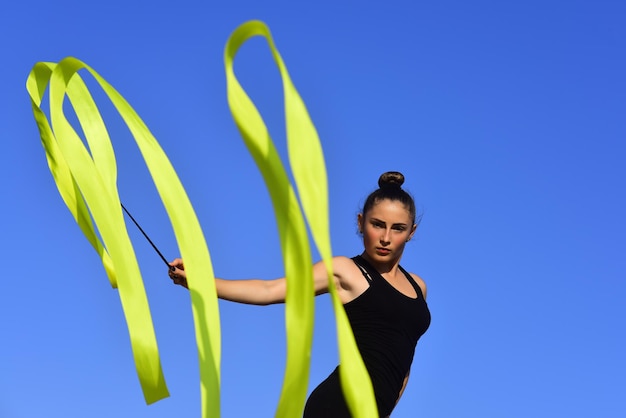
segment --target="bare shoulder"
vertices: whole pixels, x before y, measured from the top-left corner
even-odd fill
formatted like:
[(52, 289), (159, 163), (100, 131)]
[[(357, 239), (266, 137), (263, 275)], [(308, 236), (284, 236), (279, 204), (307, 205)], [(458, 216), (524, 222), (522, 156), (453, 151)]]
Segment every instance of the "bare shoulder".
[(355, 272), (358, 272), (358, 268), (352, 259), (348, 257), (344, 256), (336, 256), (332, 258), (333, 266), (333, 272), (339, 284), (343, 287), (350, 286), (351, 279), (355, 276)]
[(364, 278), (363, 274), (357, 265), (351, 258), (343, 256), (338, 256), (333, 258), (333, 266), (336, 283), (340, 299), (344, 304), (354, 299), (364, 292), (369, 286), (368, 281)]
[(332, 258), (333, 265), (333, 269), (339, 272), (344, 270), (347, 269), (349, 270), (356, 266), (354, 262), (351, 258), (344, 256), (336, 256)]
[[(344, 276), (349, 274), (351, 270), (356, 267), (352, 259), (344, 256), (334, 256), (331, 260), (333, 272), (336, 277)], [(314, 268), (321, 269), (319, 270), (325, 269), (323, 261), (320, 261), (315, 264)]]
[[(349, 291), (354, 287), (353, 280), (354, 282), (355, 273), (358, 273), (358, 268), (350, 258), (343, 256), (334, 256), (331, 260), (335, 286), (340, 293), (345, 290)], [(319, 261), (314, 265), (313, 270), (315, 284), (316, 294), (326, 293), (328, 290), (328, 281), (326, 267), (323, 261)]]
[(425, 299), (426, 299), (427, 295), (427, 287), (425, 281), (418, 275), (414, 273), (409, 273), (416, 283), (417, 283), (421, 290)]

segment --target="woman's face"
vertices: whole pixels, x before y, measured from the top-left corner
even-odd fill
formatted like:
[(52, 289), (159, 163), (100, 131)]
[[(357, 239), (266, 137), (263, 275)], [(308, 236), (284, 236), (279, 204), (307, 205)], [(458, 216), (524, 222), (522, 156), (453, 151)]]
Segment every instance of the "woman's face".
[(386, 199), (377, 203), (365, 214), (359, 214), (358, 220), (359, 228), (363, 235), (363, 240), (365, 253), (374, 261), (383, 263), (394, 262), (400, 258), (402, 254), (406, 243), (414, 234), (416, 227), (409, 212), (401, 202)]

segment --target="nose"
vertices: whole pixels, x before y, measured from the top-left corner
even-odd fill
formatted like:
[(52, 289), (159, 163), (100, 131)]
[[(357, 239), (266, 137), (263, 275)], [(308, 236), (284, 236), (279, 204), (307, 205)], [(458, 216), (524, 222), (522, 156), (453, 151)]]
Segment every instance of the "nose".
[(386, 245), (390, 244), (390, 232), (392, 232), (388, 229), (385, 229), (383, 233), (380, 238), (380, 243), (384, 245)]

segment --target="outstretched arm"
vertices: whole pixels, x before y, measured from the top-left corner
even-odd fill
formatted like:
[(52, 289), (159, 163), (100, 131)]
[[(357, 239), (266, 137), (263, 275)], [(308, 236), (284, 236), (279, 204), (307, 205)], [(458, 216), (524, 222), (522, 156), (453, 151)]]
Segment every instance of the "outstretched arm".
[[(269, 280), (250, 279), (246, 280), (227, 280), (215, 278), (216, 286), (218, 297), (222, 299), (240, 303), (259, 305), (266, 305), (283, 302), (286, 294), (286, 282), (284, 278)], [(169, 270), (169, 275), (175, 283), (188, 289), (183, 260), (179, 258), (169, 264), (174, 268)]]
[[(284, 302), (286, 294), (286, 280), (284, 277), (271, 280), (250, 279), (242, 280), (228, 280), (215, 278), (217, 294), (220, 299), (241, 303), (259, 305), (266, 305)], [(320, 294), (328, 291), (328, 282), (326, 276), (326, 271), (322, 263), (317, 263), (313, 269), (315, 294)], [(186, 274), (184, 270), (184, 264), (182, 259), (178, 258), (170, 263), (173, 268), (168, 272), (171, 279), (177, 284), (187, 288)]]

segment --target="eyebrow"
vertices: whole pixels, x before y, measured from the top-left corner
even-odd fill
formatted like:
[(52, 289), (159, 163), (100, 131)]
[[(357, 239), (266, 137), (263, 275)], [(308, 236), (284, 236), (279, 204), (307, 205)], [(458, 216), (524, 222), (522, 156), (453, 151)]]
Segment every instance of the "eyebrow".
[[(373, 217), (369, 219), (371, 220), (369, 221), (373, 221), (382, 223), (386, 225), (386, 222), (380, 219)], [(394, 223), (396, 224), (392, 224), (392, 226), (408, 226), (408, 224), (404, 223)]]

